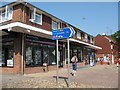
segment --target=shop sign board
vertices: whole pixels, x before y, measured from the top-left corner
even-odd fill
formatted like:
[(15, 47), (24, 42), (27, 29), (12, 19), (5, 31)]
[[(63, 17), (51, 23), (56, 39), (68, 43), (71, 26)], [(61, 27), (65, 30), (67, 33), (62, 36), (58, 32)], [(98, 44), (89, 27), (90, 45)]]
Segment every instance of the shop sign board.
[(72, 27), (68, 27), (70, 28), (64, 28), (60, 29), (52, 30), (52, 39), (59, 39), (68, 38), (72, 37), (75, 32)]

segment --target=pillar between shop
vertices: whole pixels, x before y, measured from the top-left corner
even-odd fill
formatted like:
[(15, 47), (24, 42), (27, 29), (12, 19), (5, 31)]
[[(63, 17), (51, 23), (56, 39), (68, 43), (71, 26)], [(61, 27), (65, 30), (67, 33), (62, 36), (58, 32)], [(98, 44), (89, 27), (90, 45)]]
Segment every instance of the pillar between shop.
[(83, 49), (82, 55), (83, 53), (83, 59), (82, 57), (83, 61), (83, 67), (85, 64), (85, 57), (84, 59), (85, 55), (85, 49), (83, 47), (82, 51)]
[(14, 66), (13, 66), (15, 74), (16, 73), (21, 73), (21, 62), (22, 56), (21, 58), (22, 54), (22, 34), (20, 33), (16, 33), (16, 35), (14, 39)]

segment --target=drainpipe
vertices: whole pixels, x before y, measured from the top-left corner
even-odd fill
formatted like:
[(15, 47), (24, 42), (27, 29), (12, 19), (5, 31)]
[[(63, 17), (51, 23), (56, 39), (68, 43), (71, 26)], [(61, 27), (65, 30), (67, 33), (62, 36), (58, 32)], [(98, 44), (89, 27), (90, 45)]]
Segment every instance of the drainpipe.
[(24, 32), (22, 35), (22, 75), (24, 75)]
[[(23, 31), (22, 38), (22, 63), (21, 61), (22, 65), (21, 63), (22, 67), (22, 75), (24, 75), (24, 33)], [(24, 21), (24, 9), (27, 4), (28, 3), (26, 3), (23, 8), (23, 23)]]

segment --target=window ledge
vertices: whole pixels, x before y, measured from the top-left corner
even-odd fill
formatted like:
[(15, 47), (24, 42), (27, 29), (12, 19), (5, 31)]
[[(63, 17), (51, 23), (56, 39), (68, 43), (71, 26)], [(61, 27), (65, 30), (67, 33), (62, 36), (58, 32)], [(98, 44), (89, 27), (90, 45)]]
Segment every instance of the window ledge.
[(28, 20), (31, 22), (37, 24), (42, 25), (42, 22), (40, 23), (35, 22), (31, 19)]
[(77, 37), (77, 38), (81, 40), (81, 37)]
[(12, 20), (12, 18), (4, 21), (0, 21), (0, 23), (6, 22)]

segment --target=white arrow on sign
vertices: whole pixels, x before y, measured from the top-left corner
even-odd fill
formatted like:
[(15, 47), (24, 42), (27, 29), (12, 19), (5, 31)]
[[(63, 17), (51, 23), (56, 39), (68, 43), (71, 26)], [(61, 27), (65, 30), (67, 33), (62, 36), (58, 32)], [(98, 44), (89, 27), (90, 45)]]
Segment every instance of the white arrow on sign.
[(71, 33), (70, 36), (71, 37), (74, 33), (74, 32), (73, 28), (70, 28)]

